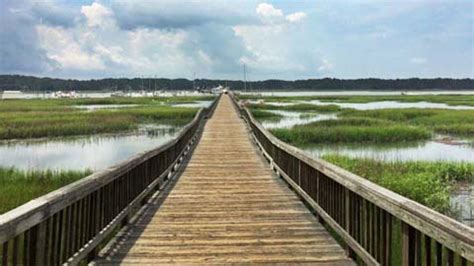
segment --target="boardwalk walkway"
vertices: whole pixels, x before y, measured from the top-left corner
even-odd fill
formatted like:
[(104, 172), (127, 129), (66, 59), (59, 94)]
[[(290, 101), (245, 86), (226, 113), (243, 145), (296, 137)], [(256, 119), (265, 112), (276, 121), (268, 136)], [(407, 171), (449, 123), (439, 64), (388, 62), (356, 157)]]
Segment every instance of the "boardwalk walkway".
[(343, 265), (352, 264), (342, 249), (298, 198), (281, 179), (274, 176), (268, 166), (261, 159), (251, 141), (243, 122), (239, 117), (228, 96), (224, 95), (221, 99), (213, 116), (206, 125), (201, 139), (186, 167), (182, 174), (167, 192), (157, 199), (138, 220), (130, 224), (125, 232), (116, 238), (113, 245), (102, 252), (99, 264), (115, 263), (134, 264), (155, 264), (178, 263), (182, 264), (211, 263), (318, 263), (330, 265)]

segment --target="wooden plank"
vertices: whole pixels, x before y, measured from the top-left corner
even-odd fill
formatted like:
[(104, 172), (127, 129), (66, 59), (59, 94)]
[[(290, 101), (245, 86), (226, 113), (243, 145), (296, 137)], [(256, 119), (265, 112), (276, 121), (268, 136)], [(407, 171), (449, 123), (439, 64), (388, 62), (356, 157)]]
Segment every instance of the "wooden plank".
[(250, 139), (246, 127), (237, 114), (229, 97), (222, 97), (213, 116), (207, 123), (198, 144), (180, 177), (169, 190), (158, 196), (155, 203), (144, 211), (141, 216), (129, 224), (100, 255), (96, 263), (154, 264), (159, 263), (182, 263), (186, 264), (205, 263), (258, 263), (262, 262), (281, 263), (308, 262), (326, 263), (330, 265), (353, 265), (352, 260), (348, 258), (343, 248), (337, 243), (291, 190), (285, 182), (272, 175), (271, 170), (258, 154)]

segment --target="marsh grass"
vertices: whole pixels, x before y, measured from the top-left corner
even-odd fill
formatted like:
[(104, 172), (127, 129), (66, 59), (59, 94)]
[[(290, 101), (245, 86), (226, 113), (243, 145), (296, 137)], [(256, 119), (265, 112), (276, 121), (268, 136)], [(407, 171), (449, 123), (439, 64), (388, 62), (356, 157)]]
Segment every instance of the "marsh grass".
[(423, 127), (427, 129), (432, 130), (437, 133), (441, 133), (462, 136), (470, 136), (474, 135), (474, 110), (460, 110), (438, 109), (426, 109), (411, 108), (407, 109), (390, 109), (368, 110), (345, 110), (338, 114), (342, 117), (355, 117), (372, 118), (401, 123), (408, 125)]
[(269, 120), (273, 121), (277, 121), (283, 118), (283, 116), (279, 114), (258, 109), (251, 109), (251, 112), (255, 119), (262, 121), (269, 121)]
[(14, 168), (10, 168), (0, 167), (0, 215), (29, 201), (80, 179), (92, 173), (90, 170), (78, 171), (73, 171), (33, 170), (25, 171)]
[(392, 122), (378, 119), (362, 118), (346, 118), (348, 119), (324, 120), (302, 125), (298, 125), (291, 128), (279, 128), (270, 130), (274, 135), (283, 141), (299, 146), (309, 144), (334, 143), (387, 143), (410, 142), (431, 139), (431, 134), (428, 130), (418, 127), (413, 127), (402, 125)]
[[(152, 104), (155, 98), (109, 98), (105, 99), (29, 100), (0, 101), (0, 139), (15, 139), (49, 137), (81, 135), (122, 132), (137, 129), (140, 123), (157, 123), (175, 125), (182, 125), (192, 120), (198, 108), (174, 107), (162, 103)], [(76, 108), (70, 105), (85, 104), (137, 104), (141, 102), (149, 104), (137, 106), (113, 109), (101, 109), (88, 112)], [(187, 98), (175, 97), (177, 98), (166, 98), (167, 101), (189, 101)]]
[(322, 158), (384, 187), (447, 215), (451, 215), (455, 214), (450, 205), (450, 197), (454, 183), (459, 182), (474, 182), (474, 163), (456, 162), (430, 162), (416, 161), (400, 162), (402, 161), (388, 162), (379, 160), (362, 158), (351, 158), (346, 156), (336, 155), (324, 155)]

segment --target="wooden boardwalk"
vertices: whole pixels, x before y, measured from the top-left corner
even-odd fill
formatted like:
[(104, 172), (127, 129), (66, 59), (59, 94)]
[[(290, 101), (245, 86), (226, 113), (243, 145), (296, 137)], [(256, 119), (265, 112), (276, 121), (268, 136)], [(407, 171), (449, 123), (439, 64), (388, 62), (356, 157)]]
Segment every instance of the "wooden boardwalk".
[(189, 264), (232, 263), (319, 263), (329, 265), (352, 265), (345, 252), (321, 225), (285, 182), (273, 175), (269, 167), (258, 154), (243, 123), (227, 95), (223, 95), (212, 118), (207, 122), (201, 139), (181, 176), (169, 187), (168, 191), (156, 199), (140, 218), (128, 225), (125, 231), (117, 237), (113, 243), (100, 254), (99, 264), (166, 264), (170, 263)]

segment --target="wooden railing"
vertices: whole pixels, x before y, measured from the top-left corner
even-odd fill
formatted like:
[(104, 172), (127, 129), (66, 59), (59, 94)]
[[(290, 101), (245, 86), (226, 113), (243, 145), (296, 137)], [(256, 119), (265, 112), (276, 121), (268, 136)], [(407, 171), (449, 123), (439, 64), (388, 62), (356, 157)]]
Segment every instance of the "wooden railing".
[(348, 254), (359, 262), (368, 265), (473, 265), (474, 257), (474, 230), (467, 226), (426, 207), (323, 160), (310, 157), (300, 150), (277, 139), (255, 120), (249, 110), (238, 105), (234, 97), (234, 103), (249, 126), (258, 146), (275, 171), (288, 182), (291, 186), (315, 212), (319, 220), (329, 228), (346, 247)]
[(124, 226), (127, 222), (140, 208), (152, 194), (160, 190), (167, 182), (168, 178), (172, 176), (178, 165), (188, 153), (198, 136), (206, 118), (211, 115), (218, 101), (217, 98), (209, 108), (199, 110), (193, 120), (182, 129), (176, 138), (156, 149), (136, 155), (129, 159), (105, 170), (94, 174), (29, 202), (0, 216), (0, 265), (44, 265), (77, 264), (82, 261), (89, 261), (94, 259), (100, 249), (117, 231), (119, 227)]

